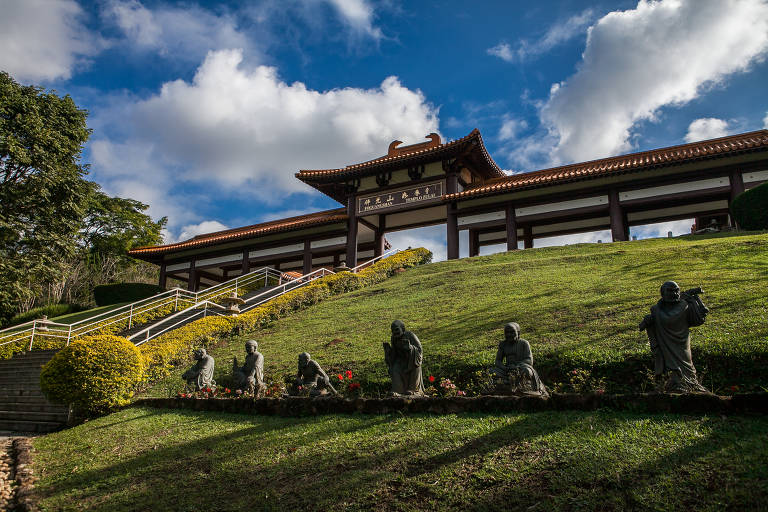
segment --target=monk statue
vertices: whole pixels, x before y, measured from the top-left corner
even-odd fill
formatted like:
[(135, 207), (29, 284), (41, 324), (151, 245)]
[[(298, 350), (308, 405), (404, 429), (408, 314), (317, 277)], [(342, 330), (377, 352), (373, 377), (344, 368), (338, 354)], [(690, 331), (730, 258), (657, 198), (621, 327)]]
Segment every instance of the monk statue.
[(422, 376), (422, 366), (423, 356), (421, 343), (415, 334), (406, 330), (403, 321), (395, 320), (391, 325), (391, 343), (383, 343), (385, 359), (392, 382), (391, 394), (396, 396), (401, 395), (423, 395), (424, 391)]
[(698, 296), (704, 292), (699, 287), (683, 292), (674, 281), (667, 281), (660, 287), (661, 298), (639, 324), (639, 330), (647, 332), (654, 363), (654, 372), (661, 391), (676, 393), (707, 393), (708, 391), (698, 382), (690, 348), (690, 327), (702, 325), (709, 310)]
[(309, 353), (303, 352), (298, 357), (298, 371), (294, 386), (294, 391), (300, 386), (309, 389), (310, 396), (325, 396), (329, 394), (339, 395), (331, 383), (327, 374), (316, 361), (312, 360)]
[(215, 389), (217, 383), (213, 380), (214, 366), (214, 358), (208, 354), (204, 348), (200, 348), (194, 352), (194, 358), (197, 362), (182, 375), (182, 379), (186, 382), (188, 390), (198, 391), (202, 389), (209, 388)]
[(263, 381), (263, 369), (264, 359), (262, 354), (258, 352), (258, 343), (254, 340), (248, 340), (245, 345), (246, 355), (245, 361), (242, 367), (238, 366), (238, 362), (236, 356), (233, 362), (233, 376), (235, 383), (235, 389), (254, 394), (254, 396), (258, 396), (265, 388)]
[(496, 391), (505, 394), (549, 396), (548, 391), (541, 381), (536, 371), (533, 367), (533, 359), (529, 341), (520, 338), (520, 326), (514, 322), (506, 323), (504, 330), (505, 338), (499, 344), (496, 356), (495, 365), (491, 370), (496, 386)]

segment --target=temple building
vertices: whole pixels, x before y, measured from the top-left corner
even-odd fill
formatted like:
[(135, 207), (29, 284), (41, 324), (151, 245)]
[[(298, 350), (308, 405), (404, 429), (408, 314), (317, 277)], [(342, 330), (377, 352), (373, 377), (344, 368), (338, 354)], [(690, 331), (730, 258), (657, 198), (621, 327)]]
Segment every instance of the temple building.
[(446, 225), (447, 258), (459, 258), (459, 230), (469, 231), (469, 256), (478, 255), (481, 246), (506, 243), (508, 250), (534, 247), (534, 239), (610, 229), (613, 241), (629, 240), (629, 227), (659, 222), (693, 218), (699, 226), (734, 224), (729, 214), (729, 202), (741, 192), (768, 180), (768, 130), (764, 130), (525, 173), (509, 175), (502, 171), (490, 156), (477, 129), (463, 138), (445, 143), (433, 132), (427, 142), (402, 147), (400, 140), (391, 143), (385, 156), (339, 169), (300, 170), (295, 177), (342, 204), (341, 208), (202, 235), (183, 242), (130, 250), (130, 256), (160, 265), (160, 286), (170, 277), (187, 282), (190, 290), (218, 283), (262, 266), (307, 273), (320, 267), (355, 266), (388, 250), (385, 233), (438, 224)]

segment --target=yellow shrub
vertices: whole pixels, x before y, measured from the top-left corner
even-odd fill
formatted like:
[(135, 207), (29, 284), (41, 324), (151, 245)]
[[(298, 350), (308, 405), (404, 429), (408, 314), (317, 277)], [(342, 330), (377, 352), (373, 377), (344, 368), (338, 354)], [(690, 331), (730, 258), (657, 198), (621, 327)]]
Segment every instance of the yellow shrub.
[(41, 388), (48, 398), (55, 402), (73, 405), (77, 410), (90, 415), (106, 412), (118, 406), (127, 404), (137, 384), (141, 382), (146, 365), (139, 349), (125, 338), (109, 335), (100, 335), (78, 339), (57, 353), (41, 370)]

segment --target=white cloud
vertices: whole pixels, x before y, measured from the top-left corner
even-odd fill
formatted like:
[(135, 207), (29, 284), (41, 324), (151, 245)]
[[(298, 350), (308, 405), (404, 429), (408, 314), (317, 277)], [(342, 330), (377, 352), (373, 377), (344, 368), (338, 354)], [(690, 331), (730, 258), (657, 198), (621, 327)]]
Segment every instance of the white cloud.
[(699, 118), (690, 123), (687, 133), (684, 138), (685, 142), (689, 143), (704, 140), (716, 138), (725, 136), (729, 134), (728, 122), (717, 118)]
[(508, 43), (503, 42), (494, 47), (488, 49), (487, 53), (508, 62), (522, 62), (546, 53), (554, 48), (583, 33), (594, 18), (594, 14), (590, 8), (578, 14), (573, 16), (562, 22), (552, 25), (542, 37), (534, 41), (522, 39), (514, 50)]
[(766, 115), (764, 119), (763, 118), (764, 128), (767, 129), (768, 129), (768, 113), (766, 113)]
[(498, 57), (505, 61), (509, 62), (513, 62), (515, 59), (515, 54), (509, 44), (504, 42), (502, 42), (495, 46), (487, 49), (486, 52), (490, 55)]
[(506, 115), (503, 119), (498, 135), (498, 139), (502, 141), (509, 140), (516, 138), (521, 130), (525, 130), (528, 126), (526, 120), (516, 119)]
[(87, 58), (99, 52), (103, 46), (103, 42), (88, 30), (83, 22), (84, 12), (74, 0), (58, 0), (53, 2), (44, 0), (29, 0), (17, 1), (9, 0), (2, 3), (0, 19), (0, 70), (6, 71), (19, 81), (49, 81), (59, 79), (69, 79), (77, 67), (87, 63)]
[(202, 222), (183, 226), (178, 237), (178, 241), (183, 241), (188, 240), (198, 235), (211, 233), (214, 232), (229, 229), (228, 227), (220, 222), (213, 220), (207, 220)]
[(131, 48), (146, 51), (156, 51), (159, 55), (172, 59), (187, 62), (199, 62), (210, 50), (231, 49), (245, 49), (249, 55), (257, 54), (251, 40), (239, 29), (236, 17), (229, 13), (217, 14), (199, 7), (186, 5), (182, 7), (162, 5), (154, 9), (148, 9), (139, 0), (113, 0), (105, 5), (102, 16), (121, 30)]
[(510, 158), (556, 164), (600, 158), (632, 150), (632, 128), (641, 121), (655, 120), (661, 107), (682, 105), (699, 96), (708, 87), (722, 83), (730, 74), (747, 71), (754, 62), (763, 59), (768, 45), (768, 4), (763, 0), (671, 0), (652, 2), (641, 0), (634, 10), (610, 12), (589, 29), (587, 43), (578, 71), (564, 82), (553, 86), (550, 96), (539, 111), (544, 132), (516, 142), (508, 149)]
[[(108, 189), (110, 183), (129, 179), (141, 184), (152, 194), (133, 196), (154, 206), (153, 215), (169, 215), (169, 225), (176, 225), (199, 220), (189, 212), (200, 208), (182, 195), (188, 186), (202, 188), (210, 201), (226, 201), (227, 197), (246, 196), (271, 204), (281, 203), (290, 193), (311, 191), (293, 176), (297, 170), (343, 166), (383, 155), (390, 141), (420, 142), (428, 132), (438, 131), (437, 109), (428, 103), (421, 92), (405, 88), (396, 77), (388, 77), (375, 89), (344, 88), (321, 92), (309, 89), (302, 83), (289, 84), (279, 79), (275, 68), (263, 66), (248, 69), (241, 65), (242, 53), (238, 50), (210, 52), (191, 82), (181, 80), (165, 83), (158, 94), (116, 109), (113, 122), (124, 127), (128, 133), (92, 142), (93, 173)], [(96, 113), (100, 124), (107, 124), (110, 111)]]
[(695, 219), (683, 219), (683, 220), (649, 224), (630, 228), (630, 234), (637, 237), (639, 239), (650, 238), (667, 237), (670, 231), (673, 236), (677, 236), (691, 233), (691, 227)]
[[(431, 226), (387, 233), (385, 235), (386, 239), (390, 242), (393, 248), (404, 250), (410, 247), (412, 248), (423, 247), (433, 252), (432, 262), (443, 261), (447, 259), (446, 230), (445, 225)], [(468, 240), (466, 237), (467, 231), (461, 231), (459, 235), (464, 235), (463, 245), (460, 239), (460, 246), (464, 249), (462, 257), (466, 257)]]
[(376, 40), (382, 39), (383, 35), (380, 29), (374, 26), (373, 20), (374, 16), (374, 8), (365, 0), (327, 0), (336, 10), (344, 21), (354, 30), (359, 33), (365, 34)]

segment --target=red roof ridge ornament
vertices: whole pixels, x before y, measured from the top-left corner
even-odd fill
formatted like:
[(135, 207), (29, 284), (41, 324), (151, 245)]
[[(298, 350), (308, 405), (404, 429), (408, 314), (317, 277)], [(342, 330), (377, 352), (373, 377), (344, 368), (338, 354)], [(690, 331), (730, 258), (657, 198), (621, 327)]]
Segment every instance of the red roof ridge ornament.
[(424, 138), (430, 139), (429, 141), (401, 147), (397, 147), (403, 142), (399, 140), (395, 140), (390, 143), (388, 150), (387, 157), (394, 157), (436, 147), (441, 145), (441, 138), (437, 133), (433, 132), (428, 135)]

